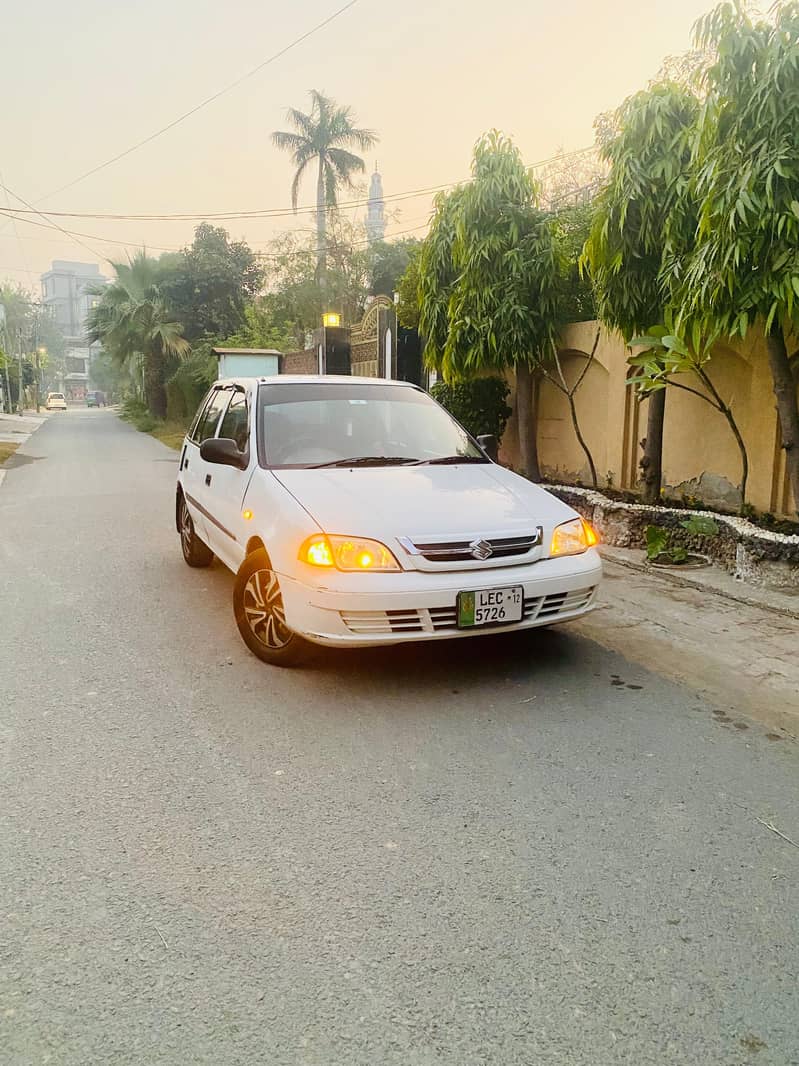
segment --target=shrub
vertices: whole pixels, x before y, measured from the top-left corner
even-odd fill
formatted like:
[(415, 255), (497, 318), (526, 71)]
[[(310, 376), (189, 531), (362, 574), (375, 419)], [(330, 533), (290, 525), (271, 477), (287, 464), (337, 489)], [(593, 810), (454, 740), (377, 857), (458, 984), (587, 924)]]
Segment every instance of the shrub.
[(193, 416), (203, 397), (216, 377), (217, 367), (216, 359), (205, 350), (201, 348), (187, 359), (181, 362), (166, 384), (167, 396), (167, 417), (168, 421), (186, 422)]
[(147, 408), (145, 403), (134, 396), (128, 396), (123, 402), (121, 406), (120, 414), (122, 418), (128, 421), (134, 422), (139, 418), (147, 414)]
[(453, 383), (439, 382), (433, 386), (431, 392), (434, 398), (454, 416), (473, 436), (488, 434), (494, 435), (498, 443), (501, 439), (508, 419), (512, 412), (506, 401), (510, 391), (507, 381), (498, 377), (482, 377)]

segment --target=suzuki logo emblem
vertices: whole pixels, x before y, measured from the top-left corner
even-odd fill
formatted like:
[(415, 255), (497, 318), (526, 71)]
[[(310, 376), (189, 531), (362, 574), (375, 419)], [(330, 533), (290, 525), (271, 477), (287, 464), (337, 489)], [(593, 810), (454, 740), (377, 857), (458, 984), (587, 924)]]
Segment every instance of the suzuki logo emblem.
[(470, 543), (469, 547), (472, 555), (475, 559), (483, 561), (491, 557), (493, 553), (493, 549), (491, 545), (488, 541), (482, 539), (478, 539)]

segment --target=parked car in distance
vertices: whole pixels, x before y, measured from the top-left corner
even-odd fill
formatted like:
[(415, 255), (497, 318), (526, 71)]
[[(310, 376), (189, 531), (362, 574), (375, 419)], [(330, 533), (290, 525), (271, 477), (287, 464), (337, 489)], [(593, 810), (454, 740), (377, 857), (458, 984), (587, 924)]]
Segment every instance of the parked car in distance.
[(67, 406), (63, 393), (56, 392), (52, 392), (47, 395), (45, 406), (45, 409), (49, 411), (54, 410), (60, 410), (67, 411)]
[(87, 392), (86, 397), (86, 403), (87, 407), (96, 407), (105, 406), (105, 395), (101, 391), (96, 390)]
[(244, 642), (262, 661), (287, 666), (301, 661), (311, 644), (351, 647), (446, 639), (525, 629), (574, 619), (592, 608), (602, 575), (595, 534), (579, 514), (547, 491), (491, 461), (474, 439), (422, 389), (408, 383), (357, 377), (281, 376), (218, 381), (202, 402), (180, 451), (175, 517), (185, 560), (191, 567), (209, 566), (215, 554), (236, 576), (233, 593), (234, 617)]

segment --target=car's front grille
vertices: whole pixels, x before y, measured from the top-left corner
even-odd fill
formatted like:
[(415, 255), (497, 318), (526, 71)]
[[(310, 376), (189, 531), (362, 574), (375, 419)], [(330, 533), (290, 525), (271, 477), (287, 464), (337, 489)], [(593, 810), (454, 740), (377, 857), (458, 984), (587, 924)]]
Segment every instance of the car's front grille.
[[(543, 541), (543, 529), (538, 527), (530, 533), (508, 537), (495, 537), (477, 538), (469, 541), (461, 540), (426, 542), (416, 541), (410, 538), (399, 538), (400, 543), (408, 554), (421, 556), (432, 562), (458, 562), (505, 558), (527, 555)], [(479, 550), (475, 551), (475, 545), (479, 545)]]
[[(351, 633), (360, 635), (423, 634), (457, 631), (457, 607), (453, 605), (440, 607), (369, 612), (359, 611), (340, 611), (341, 619)], [(591, 603), (595, 591), (595, 587), (554, 594), (544, 597), (525, 598), (523, 608), (523, 621), (552, 619), (584, 609)]]

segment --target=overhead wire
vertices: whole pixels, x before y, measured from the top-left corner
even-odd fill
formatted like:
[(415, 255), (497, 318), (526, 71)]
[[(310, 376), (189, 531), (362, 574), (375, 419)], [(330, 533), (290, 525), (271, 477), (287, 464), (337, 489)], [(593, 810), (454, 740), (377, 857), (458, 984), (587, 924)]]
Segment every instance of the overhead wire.
[[(275, 218), (316, 211), (316, 204), (308, 204), (292, 208), (261, 208), (241, 211), (144, 214), (58, 211), (46, 211), (47, 216), (112, 221), (218, 221), (242, 219)], [(380, 198), (385, 203), (394, 203), (468, 184), (475, 179), (469, 177), (460, 180), (386, 195)], [(574, 158), (595, 151), (592, 145), (567, 153), (563, 153), (526, 165), (528, 170), (536, 170), (553, 162)], [(366, 196), (337, 202), (339, 211), (369, 205), (371, 198)], [(11, 208), (20, 215), (32, 213), (23, 209)], [(33, 207), (33, 213), (40, 213)]]
[(74, 186), (89, 177), (110, 166), (161, 136), (258, 73), (331, 23), (357, 4), (360, 0), (349, 0), (345, 4), (263, 61), (219, 90), (203, 100), (151, 134), (61, 186), (40, 198), (39, 202), (47, 199)]

